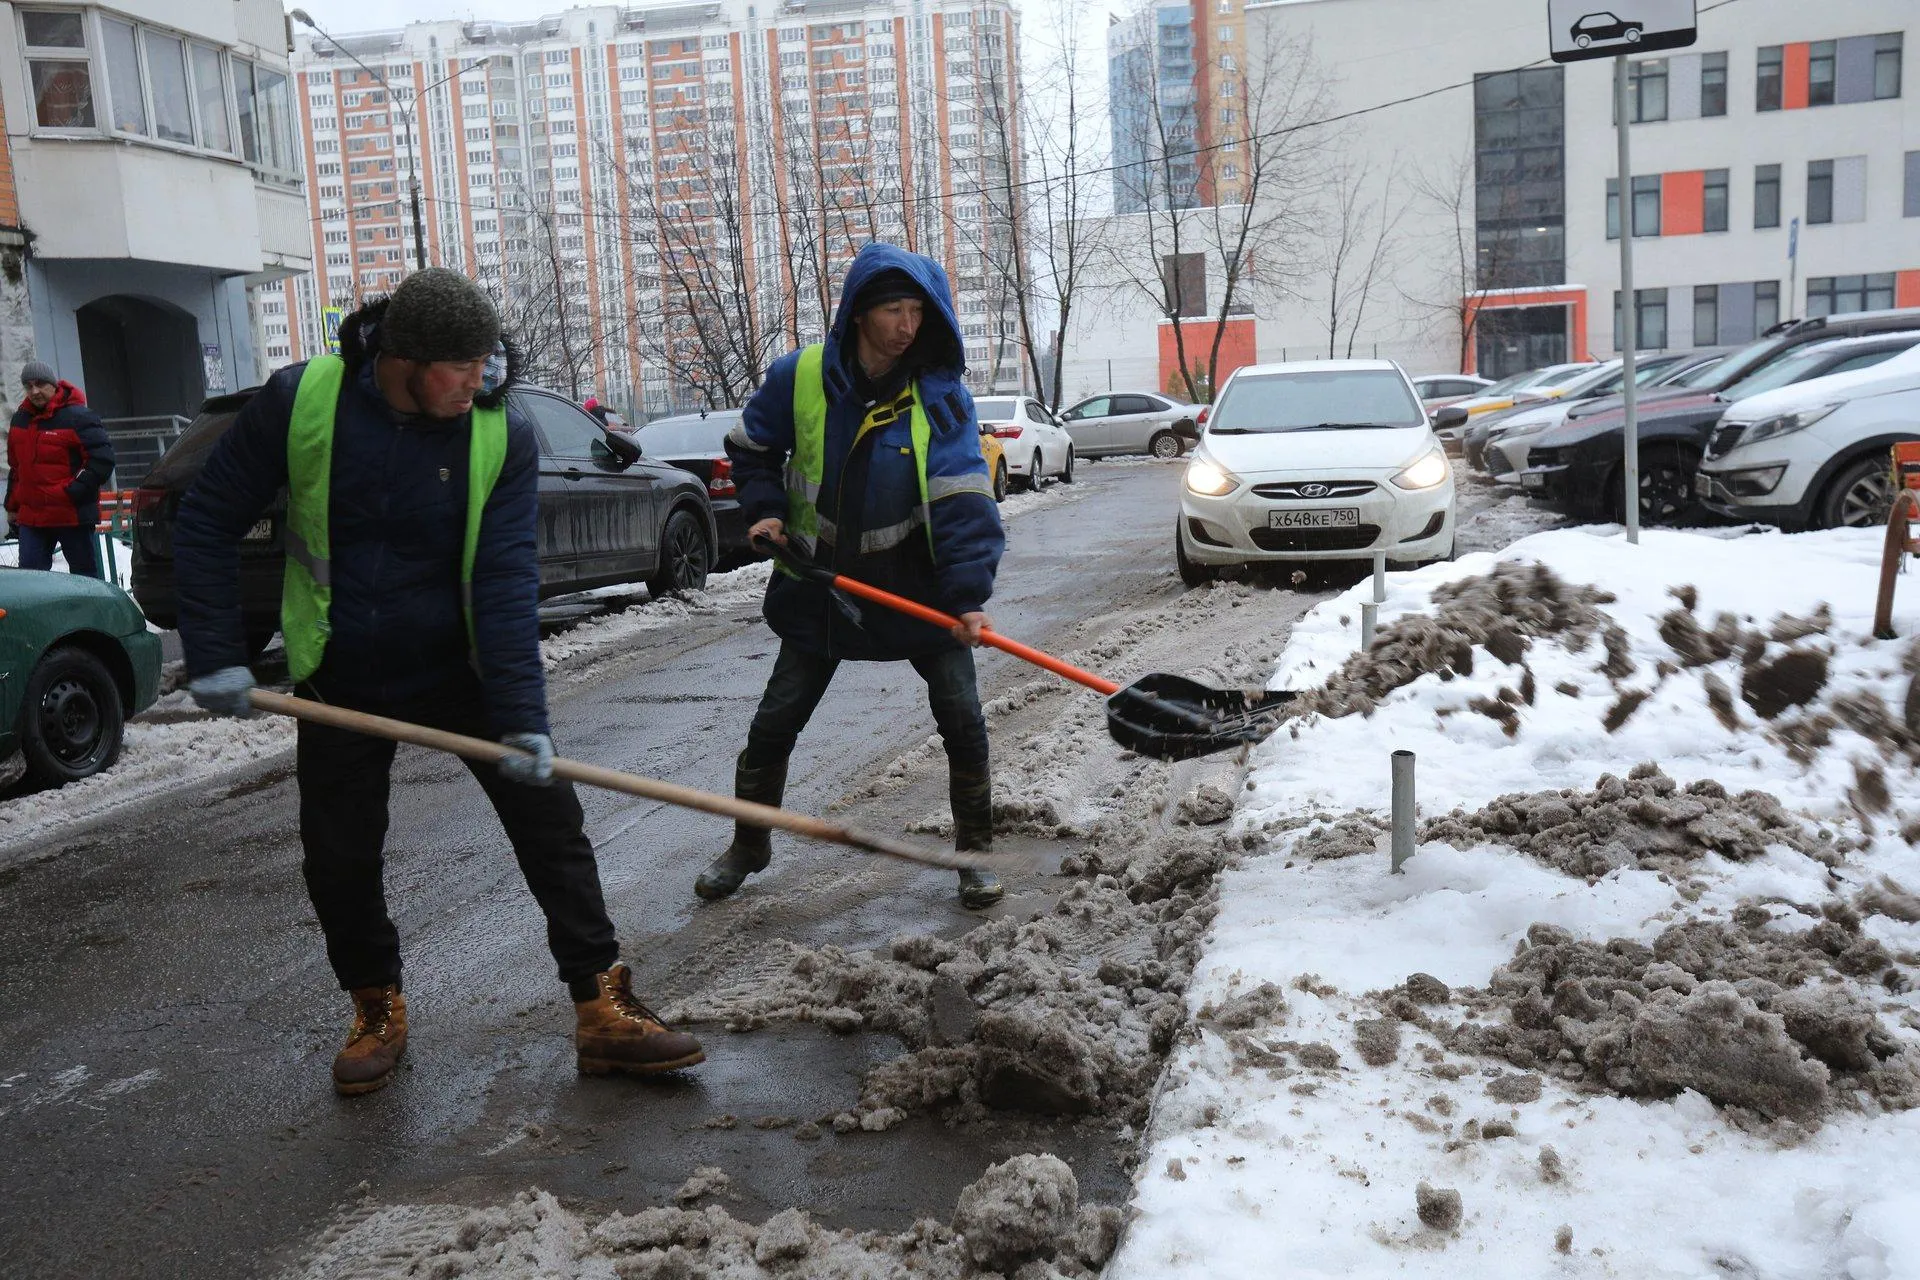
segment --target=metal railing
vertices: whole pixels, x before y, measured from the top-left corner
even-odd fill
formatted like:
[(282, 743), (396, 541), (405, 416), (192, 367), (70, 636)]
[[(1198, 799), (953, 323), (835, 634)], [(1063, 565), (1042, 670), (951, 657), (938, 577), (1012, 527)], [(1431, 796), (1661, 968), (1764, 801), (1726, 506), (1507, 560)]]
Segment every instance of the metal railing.
[(104, 419), (103, 424), (115, 449), (115, 471), (108, 484), (109, 488), (130, 490), (138, 487), (159, 459), (190, 425), (191, 419), (180, 415), (150, 415), (145, 416)]

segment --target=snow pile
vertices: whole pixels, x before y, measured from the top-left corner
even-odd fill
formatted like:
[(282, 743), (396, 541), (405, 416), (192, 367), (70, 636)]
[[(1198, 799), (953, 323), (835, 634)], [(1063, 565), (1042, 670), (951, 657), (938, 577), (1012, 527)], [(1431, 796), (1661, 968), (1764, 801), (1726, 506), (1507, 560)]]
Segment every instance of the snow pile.
[[(1280, 663), (1273, 685), (1311, 690), (1303, 714), (1258, 749), (1232, 830), (1265, 849), (1220, 876), (1218, 913), (1186, 997), (1195, 1021), (1181, 1035), (1155, 1112), (1130, 1234), (1108, 1274), (1130, 1276), (1487, 1276), (1843, 1275), (1860, 1280), (1920, 1274), (1920, 1200), (1899, 1177), (1920, 1130), (1920, 898), (1915, 770), (1907, 644), (1869, 638), (1882, 535), (1875, 531), (1723, 538), (1648, 530), (1639, 549), (1614, 536), (1570, 529), (1533, 536), (1503, 553), (1393, 576), (1374, 652), (1353, 657), (1363, 584), (1305, 619)], [(1423, 843), (1401, 877), (1386, 873), (1388, 751), (1417, 751)], [(1913, 635), (1920, 602), (1907, 598), (1895, 626)]]
[[(1070, 1279), (1095, 1275), (1113, 1250), (1121, 1219), (1118, 1209), (1079, 1204), (1078, 1184), (1070, 1168), (1054, 1156), (1026, 1154), (994, 1166), (961, 1192), (951, 1225), (924, 1218), (899, 1234), (828, 1230), (798, 1208), (778, 1212), (759, 1225), (735, 1219), (722, 1207), (650, 1207), (589, 1222), (540, 1189), (523, 1193), (505, 1206), (474, 1210), (442, 1205), (364, 1206), (335, 1225), (297, 1276), (330, 1280), (368, 1280), (396, 1276), (465, 1276), (491, 1280), (531, 1280), (559, 1276), (614, 1280), (763, 1280), (774, 1275), (860, 1278), (915, 1277), (944, 1280), (1016, 1274)], [(676, 1194), (676, 1202), (691, 1203), (713, 1190), (703, 1183), (692, 1195)]]
[(564, 662), (606, 656), (628, 649), (637, 636), (679, 625), (688, 619), (746, 612), (758, 607), (772, 569), (772, 561), (758, 561), (728, 572), (710, 575), (703, 590), (682, 595), (647, 600), (616, 613), (593, 618), (541, 641), (543, 665), (550, 674)]

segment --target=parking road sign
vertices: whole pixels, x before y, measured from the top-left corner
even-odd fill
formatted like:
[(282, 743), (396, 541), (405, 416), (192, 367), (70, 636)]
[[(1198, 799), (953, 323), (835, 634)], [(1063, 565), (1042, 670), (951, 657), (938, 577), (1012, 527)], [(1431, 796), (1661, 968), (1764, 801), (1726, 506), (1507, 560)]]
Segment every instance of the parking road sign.
[(1689, 46), (1697, 40), (1696, 0), (1549, 0), (1550, 52), (1554, 62), (1569, 62)]

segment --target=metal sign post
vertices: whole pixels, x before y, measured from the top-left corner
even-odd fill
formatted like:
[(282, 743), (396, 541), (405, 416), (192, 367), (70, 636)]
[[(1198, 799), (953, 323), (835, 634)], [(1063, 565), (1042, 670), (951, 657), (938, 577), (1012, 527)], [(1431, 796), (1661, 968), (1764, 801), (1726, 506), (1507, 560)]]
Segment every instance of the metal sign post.
[[(1630, 151), (1631, 106), (1626, 54), (1690, 46), (1697, 38), (1696, 0), (1549, 0), (1550, 55), (1555, 62), (1565, 63), (1598, 58), (1614, 57), (1614, 99), (1618, 152), (1618, 211), (1621, 269), (1619, 315), (1624, 403), (1623, 506), (1628, 542), (1638, 544), (1640, 517), (1636, 368), (1638, 311), (1633, 278), (1633, 184)], [(1618, 11), (1591, 7), (1611, 1), (1626, 6)]]

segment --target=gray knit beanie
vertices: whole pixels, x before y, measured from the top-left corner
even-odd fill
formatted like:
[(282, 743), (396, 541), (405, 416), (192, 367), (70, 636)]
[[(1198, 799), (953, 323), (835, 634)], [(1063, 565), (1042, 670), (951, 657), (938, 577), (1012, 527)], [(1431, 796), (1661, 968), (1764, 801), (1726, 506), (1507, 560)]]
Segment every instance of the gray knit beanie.
[(492, 301), (478, 285), (460, 272), (435, 266), (412, 273), (395, 290), (380, 325), (380, 349), (387, 355), (415, 361), (462, 361), (486, 358), (493, 353), (501, 332), (499, 318)]
[(23, 367), (21, 373), (21, 382), (23, 387), (38, 382), (57, 384), (58, 378), (52, 367), (45, 362), (36, 359), (28, 361)]

